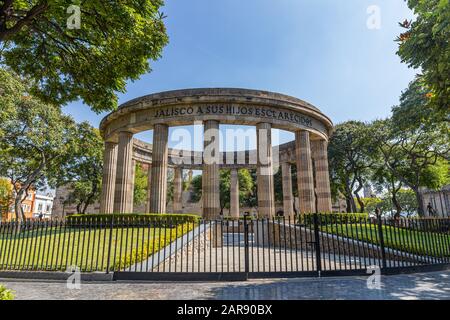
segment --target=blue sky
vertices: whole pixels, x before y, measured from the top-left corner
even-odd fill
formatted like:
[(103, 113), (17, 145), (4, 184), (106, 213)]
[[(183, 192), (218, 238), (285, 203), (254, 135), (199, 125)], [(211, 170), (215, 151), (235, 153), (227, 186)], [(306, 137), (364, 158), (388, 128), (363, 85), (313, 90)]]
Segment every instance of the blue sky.
[[(176, 89), (202, 87), (241, 87), (274, 91), (298, 97), (317, 106), (336, 123), (352, 119), (367, 121), (388, 116), (392, 106), (398, 103), (399, 95), (413, 78), (416, 71), (407, 68), (396, 54), (397, 44), (394, 40), (401, 30), (397, 22), (412, 18), (412, 14), (403, 0), (225, 0), (220, 1), (204, 0), (167, 0), (162, 11), (167, 15), (166, 24), (170, 40), (160, 60), (152, 63), (153, 72), (143, 75), (140, 80), (128, 83), (126, 94), (119, 94), (119, 103), (154, 92)], [(66, 106), (63, 110), (79, 121), (88, 121), (96, 127), (105, 114), (97, 115), (79, 101)], [(366, 23), (369, 17), (366, 9), (373, 4), (380, 8), (381, 29), (369, 29)], [(151, 142), (151, 132), (143, 132), (136, 137)], [(291, 140), (293, 135), (280, 132), (280, 142)]]

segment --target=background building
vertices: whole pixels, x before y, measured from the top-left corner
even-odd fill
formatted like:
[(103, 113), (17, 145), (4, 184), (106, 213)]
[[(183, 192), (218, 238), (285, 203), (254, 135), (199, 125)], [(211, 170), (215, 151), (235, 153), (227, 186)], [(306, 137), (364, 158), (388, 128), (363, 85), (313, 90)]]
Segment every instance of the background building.
[(43, 218), (51, 218), (52, 211), (53, 205), (53, 196), (49, 195), (44, 195), (36, 194), (34, 203), (33, 208), (33, 218), (39, 218), (41, 214)]
[[(33, 214), (35, 199), (36, 194), (35, 190), (29, 190), (28, 195), (24, 201), (22, 203), (22, 207), (24, 212), (25, 218), (29, 219), (33, 218)], [(3, 215), (2, 219), (4, 220), (8, 220), (15, 219), (16, 217), (14, 211), (14, 199), (11, 204), (7, 213)], [(13, 191), (13, 193), (13, 200), (15, 196)]]
[(421, 191), (422, 195), (423, 204), (425, 208), (425, 215), (429, 217), (429, 213), (427, 209), (428, 204), (430, 204), (435, 212), (435, 216), (448, 217), (450, 216), (450, 185), (446, 185), (440, 190), (431, 190), (423, 188)]

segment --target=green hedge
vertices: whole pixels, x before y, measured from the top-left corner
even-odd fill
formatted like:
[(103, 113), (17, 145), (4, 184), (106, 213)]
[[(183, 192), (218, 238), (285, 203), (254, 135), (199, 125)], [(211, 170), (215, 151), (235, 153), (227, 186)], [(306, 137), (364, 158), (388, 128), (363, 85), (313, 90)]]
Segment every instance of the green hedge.
[[(361, 222), (368, 221), (369, 217), (369, 213), (318, 213), (318, 219), (320, 224), (351, 223)], [(303, 224), (314, 224), (314, 213), (309, 213), (307, 214), (302, 214), (297, 216), (298, 223)]]
[(11, 290), (6, 289), (4, 286), (0, 285), (0, 300), (12, 300), (14, 299), (14, 295)]
[(111, 224), (111, 223), (119, 225), (130, 225), (149, 224), (153, 226), (167, 226), (172, 227), (172, 226), (188, 222), (197, 223), (201, 218), (200, 216), (193, 214), (140, 214), (133, 213), (129, 214), (79, 214), (67, 216), (66, 220), (68, 224), (74, 226), (81, 225)]

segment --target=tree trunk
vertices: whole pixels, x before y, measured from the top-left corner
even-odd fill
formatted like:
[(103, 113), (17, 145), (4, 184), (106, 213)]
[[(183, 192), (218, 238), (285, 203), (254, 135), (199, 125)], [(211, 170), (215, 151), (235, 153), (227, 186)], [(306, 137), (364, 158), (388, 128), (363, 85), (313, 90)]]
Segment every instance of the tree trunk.
[(347, 211), (353, 213), (354, 213), (358, 210), (356, 210), (356, 206), (351, 189), (347, 184), (345, 187), (345, 194), (347, 205)]
[(394, 191), (392, 193), (392, 201), (396, 209), (396, 213), (394, 217), (397, 219), (400, 218), (400, 213), (401, 215), (402, 208), (399, 202), (398, 203), (397, 195), (396, 197), (397, 193), (398, 192)]
[(82, 202), (79, 202), (76, 207), (78, 215), (79, 214), (83, 213), (81, 211)]
[(425, 210), (424, 205), (422, 200), (422, 196), (419, 190), (419, 188), (412, 188), (415, 194), (417, 202), (418, 202), (418, 213), (421, 217), (425, 216)]
[(365, 205), (363, 201), (361, 200), (359, 196), (358, 191), (354, 191), (356, 192), (354, 193), (357, 199), (358, 203), (360, 206), (360, 213), (364, 213), (365, 209)]
[(85, 214), (88, 206), (89, 205), (89, 201), (86, 201), (83, 206), (83, 209), (81, 211), (82, 214)]
[(14, 205), (16, 220), (19, 221), (25, 221), (26, 218), (22, 207), (21, 205), (24, 199), (24, 194), (25, 190), (24, 189), (20, 189), (17, 193), (17, 194), (14, 201)]

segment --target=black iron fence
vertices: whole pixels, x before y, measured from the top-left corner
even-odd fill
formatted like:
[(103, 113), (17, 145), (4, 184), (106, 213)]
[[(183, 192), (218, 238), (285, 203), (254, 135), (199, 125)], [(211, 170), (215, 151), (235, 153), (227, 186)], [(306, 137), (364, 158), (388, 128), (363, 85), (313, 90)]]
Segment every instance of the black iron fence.
[(403, 270), (409, 268), (450, 264), (450, 219), (402, 218), (396, 220), (370, 219), (364, 216), (343, 219), (333, 215), (316, 214), (294, 218), (277, 218), (263, 219), (259, 218), (207, 220), (158, 216), (148, 217), (130, 216), (106, 217), (102, 216), (79, 217), (66, 221), (48, 221), (30, 220), (23, 222), (5, 222), (0, 224), (0, 270), (49, 271), (64, 271), (76, 267), (85, 272), (113, 272), (118, 275), (131, 274), (152, 274), (155, 280), (164, 275), (177, 275), (181, 277), (194, 274), (243, 274), (247, 277), (259, 277), (289, 275), (309, 275), (341, 273), (364, 272), (371, 266), (387, 270)]

